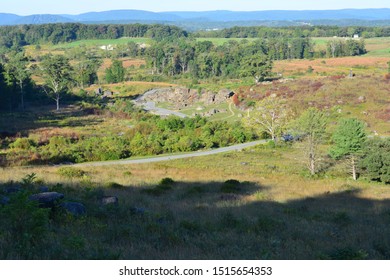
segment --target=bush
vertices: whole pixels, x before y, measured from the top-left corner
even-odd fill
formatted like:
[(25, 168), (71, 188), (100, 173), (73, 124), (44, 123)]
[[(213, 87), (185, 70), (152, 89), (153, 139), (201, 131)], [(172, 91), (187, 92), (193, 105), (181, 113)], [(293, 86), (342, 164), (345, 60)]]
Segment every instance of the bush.
[(35, 144), (34, 141), (28, 138), (19, 138), (14, 141), (16, 142), (11, 143), (10, 146), (11, 149), (30, 150), (33, 146), (34, 148)]
[(164, 178), (159, 182), (159, 185), (171, 185), (175, 183), (176, 182), (172, 179), (168, 177)]
[(225, 181), (222, 185), (220, 189), (222, 193), (235, 193), (240, 192), (241, 189), (240, 186), (241, 185), (239, 181), (234, 179), (230, 179), (230, 180)]
[(366, 173), (370, 180), (384, 182), (382, 183), (390, 184), (390, 139), (381, 139), (377, 138), (377, 139), (368, 140), (364, 147), (364, 157), (361, 163), (361, 167)]
[(62, 167), (58, 169), (57, 172), (59, 175), (68, 178), (81, 178), (85, 176), (87, 174), (84, 171), (76, 168), (70, 167)]
[(49, 230), (49, 209), (40, 209), (37, 202), (29, 201), (28, 197), (30, 193), (20, 192), (11, 197), (10, 203), (1, 208), (0, 209), (0, 230), (2, 238), (0, 238), (0, 248), (3, 248), (0, 252), (0, 259), (30, 259), (39, 257), (41, 253), (40, 248), (44, 243)]

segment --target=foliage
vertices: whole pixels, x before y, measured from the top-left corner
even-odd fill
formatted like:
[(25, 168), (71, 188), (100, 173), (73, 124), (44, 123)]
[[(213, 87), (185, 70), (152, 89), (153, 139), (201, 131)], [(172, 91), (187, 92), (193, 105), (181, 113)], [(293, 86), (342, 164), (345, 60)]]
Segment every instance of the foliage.
[(351, 118), (353, 119), (344, 119), (340, 122), (338, 127), (334, 133), (332, 139), (334, 143), (330, 151), (330, 155), (335, 159), (339, 159), (343, 157), (349, 157), (351, 166), (353, 179), (356, 180), (357, 178), (356, 165), (358, 159), (361, 155), (366, 138), (365, 125), (361, 121)]
[(24, 100), (25, 92), (25, 87), (30, 81), (31, 75), (27, 66), (29, 61), (23, 52), (10, 52), (8, 55), (7, 64), (6, 62), (5, 72), (8, 84), (15, 84), (18, 86), (20, 93), (20, 104), (23, 111), (25, 104)]
[(102, 62), (100, 60), (94, 59), (90, 57), (85, 57), (78, 61), (79, 62), (73, 66), (74, 72), (73, 71), (74, 79), (77, 83), (78, 86), (83, 89), (85, 86), (89, 86), (92, 84), (96, 83), (98, 80), (97, 71), (100, 66)]
[(271, 74), (272, 66), (272, 62), (269, 58), (264, 55), (263, 55), (255, 54), (257, 55), (248, 56), (241, 60), (240, 67), (241, 73), (240, 73), (242, 77), (252, 77), (256, 80), (255, 81), (256, 84), (263, 81), (267, 77)]
[(241, 185), (239, 181), (234, 179), (229, 179), (222, 184), (221, 189), (220, 187), (221, 192), (226, 193), (235, 193), (240, 192), (241, 189), (240, 186)]
[(368, 176), (371, 180), (380, 181), (387, 184), (390, 184), (390, 139), (388, 138), (384, 139), (376, 138), (367, 141), (364, 146), (363, 151), (364, 156), (362, 161), (361, 166), (366, 172)]
[[(0, 208), (0, 226), (1, 232), (0, 247), (3, 248), (0, 254), (2, 259), (8, 258), (29, 259), (36, 258), (40, 247), (44, 243), (49, 231), (49, 210), (39, 208), (37, 202), (27, 200), (29, 195), (27, 192), (19, 192), (11, 197), (10, 203)], [(12, 248), (8, 248), (8, 244), (12, 244)]]
[(293, 128), (297, 137), (304, 138), (305, 142), (304, 146), (305, 156), (307, 160), (307, 165), (311, 175), (315, 175), (318, 170), (317, 161), (318, 163), (319, 144), (324, 143), (324, 138), (326, 134), (326, 130), (328, 123), (328, 119), (325, 112), (319, 110), (315, 108), (310, 108), (304, 112), (298, 119), (294, 121)]
[(60, 108), (60, 100), (62, 96), (70, 86), (73, 81), (71, 75), (72, 71), (72, 67), (70, 66), (69, 61), (65, 56), (61, 55), (49, 55), (45, 56), (40, 66), (40, 73), (45, 82), (44, 88), (47, 95), (51, 98), (56, 101), (57, 110), (61, 109)]
[(122, 62), (118, 60), (113, 60), (112, 63), (111, 67), (107, 68), (105, 72), (105, 78), (108, 84), (109, 83), (116, 83), (123, 82), (125, 79), (125, 69)]
[(346, 40), (340, 39), (334, 39), (327, 42), (327, 53), (328, 57), (332, 57), (355, 56), (364, 54), (367, 52), (365, 48), (365, 44), (364, 40), (357, 40), (351, 39), (344, 41)]
[(72, 179), (73, 178), (81, 178), (85, 176), (87, 174), (83, 170), (71, 167), (62, 167), (57, 170), (57, 172), (58, 174), (64, 177)]
[(267, 132), (271, 137), (271, 139), (275, 141), (283, 132), (285, 130), (288, 123), (292, 117), (292, 112), (288, 107), (283, 99), (276, 97), (271, 96), (265, 98), (257, 103), (255, 107), (248, 117), (242, 118), (245, 125), (253, 128), (259, 132), (259, 135), (263, 131)]

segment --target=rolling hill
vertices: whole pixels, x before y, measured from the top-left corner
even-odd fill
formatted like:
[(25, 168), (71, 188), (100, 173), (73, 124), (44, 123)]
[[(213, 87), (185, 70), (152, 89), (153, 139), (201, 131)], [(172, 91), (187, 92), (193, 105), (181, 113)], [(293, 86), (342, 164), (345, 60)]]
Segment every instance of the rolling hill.
[(280, 21), (289, 26), (290, 21), (292, 25), (296, 25), (297, 21), (315, 24), (315, 22), (327, 20), (329, 22), (333, 21), (337, 22), (341, 21), (352, 24), (357, 21), (368, 24), (372, 21), (378, 22), (376, 25), (387, 24), (390, 20), (390, 9), (344, 9), (342, 10), (304, 10), (300, 11), (284, 10), (262, 11), (239, 12), (233, 11), (222, 11), (188, 12), (179, 11), (167, 12), (154, 12), (138, 10), (117, 10), (97, 12), (90, 12), (77, 15), (53, 15), (49, 14), (22, 16), (12, 14), (0, 13), (0, 25), (36, 24), (77, 22), (82, 23), (108, 23), (119, 22), (124, 23), (129, 22), (151, 22), (175, 24), (179, 26), (189, 22), (210, 25), (218, 23), (230, 24), (236, 24), (242, 22), (255, 22), (260, 23)]

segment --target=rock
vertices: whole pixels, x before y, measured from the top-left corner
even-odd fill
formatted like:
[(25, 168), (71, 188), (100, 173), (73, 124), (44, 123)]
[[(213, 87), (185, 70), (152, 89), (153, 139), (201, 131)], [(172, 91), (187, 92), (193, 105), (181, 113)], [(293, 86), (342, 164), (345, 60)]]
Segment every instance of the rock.
[(39, 186), (39, 191), (42, 193), (49, 192), (49, 188), (45, 186), (41, 186), (40, 188)]
[(134, 214), (144, 214), (146, 210), (143, 208), (132, 207), (130, 210), (131, 213)]
[(364, 96), (359, 96), (358, 101), (360, 103), (365, 103), (366, 101), (366, 97)]
[(8, 197), (0, 195), (0, 205), (5, 205), (9, 203), (10, 199)]
[(75, 216), (81, 216), (86, 214), (86, 210), (85, 206), (81, 203), (75, 202), (65, 202), (60, 204), (60, 206), (66, 210), (69, 213)]
[(113, 196), (105, 196), (107, 197), (103, 197), (101, 201), (103, 205), (112, 205), (110, 204), (118, 205), (119, 201), (117, 197)]
[(5, 192), (8, 194), (11, 194), (16, 193), (21, 191), (23, 189), (19, 186), (14, 186), (6, 188)]
[(113, 96), (113, 92), (109, 91), (111, 90), (108, 90), (104, 91), (103, 97), (104, 96), (110, 97)]
[(59, 200), (64, 198), (64, 195), (60, 193), (54, 192), (42, 192), (44, 193), (35, 194), (30, 196), (29, 199), (33, 201), (37, 201), (38, 202), (40, 207), (45, 208), (49, 208), (54, 207), (55, 203)]
[(102, 88), (98, 88), (95, 90), (95, 94), (97, 95), (101, 95), (102, 93)]

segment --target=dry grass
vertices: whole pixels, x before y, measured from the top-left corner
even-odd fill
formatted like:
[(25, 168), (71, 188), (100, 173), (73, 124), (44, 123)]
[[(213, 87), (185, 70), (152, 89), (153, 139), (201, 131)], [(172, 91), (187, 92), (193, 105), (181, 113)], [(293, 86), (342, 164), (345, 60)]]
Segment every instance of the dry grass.
[[(65, 222), (55, 221), (60, 230), (55, 231), (46, 242), (53, 242), (52, 247), (46, 245), (45, 250), (31, 254), (34, 258), (129, 259), (366, 259), (386, 259), (390, 257), (387, 221), (390, 208), (390, 190), (386, 186), (365, 181), (353, 182), (346, 177), (310, 179), (300, 175), (302, 168), (296, 158), (300, 155), (299, 151), (289, 148), (277, 149), (261, 149), (154, 164), (82, 168), (86, 175), (82, 178), (65, 178), (58, 174), (58, 167), (38, 167), (1, 169), (0, 183), (11, 180), (19, 180), (27, 174), (37, 173), (39, 184), (46, 184), (65, 193), (67, 199), (75, 199), (87, 204), (88, 212), (86, 219), (69, 219)], [(103, 195), (117, 195), (121, 205), (117, 208), (101, 208), (96, 197)], [(221, 187), (228, 178), (242, 181), (239, 192), (231, 194), (221, 193)], [(158, 192), (153, 191), (163, 177), (172, 177), (176, 183)], [(141, 207), (147, 211), (143, 216), (131, 212), (133, 207)], [(72, 188), (58, 188), (58, 182)], [(6, 258), (22, 258), (11, 254)], [(123, 186), (111, 184), (107, 182), (114, 182)]]
[(314, 69), (313, 74), (320, 73), (326, 73), (327, 75), (331, 75), (343, 73), (346, 75), (349, 74), (349, 69), (353, 69), (354, 72), (361, 73), (365, 73), (374, 71), (378, 71), (384, 75), (387, 71), (388, 66), (387, 63), (390, 59), (390, 58), (380, 57), (345, 57), (341, 58), (316, 59), (312, 60), (289, 60), (277, 61), (275, 62), (274, 71), (279, 73), (283, 73), (285, 76), (292, 75), (299, 72), (305, 73), (310, 65)]

